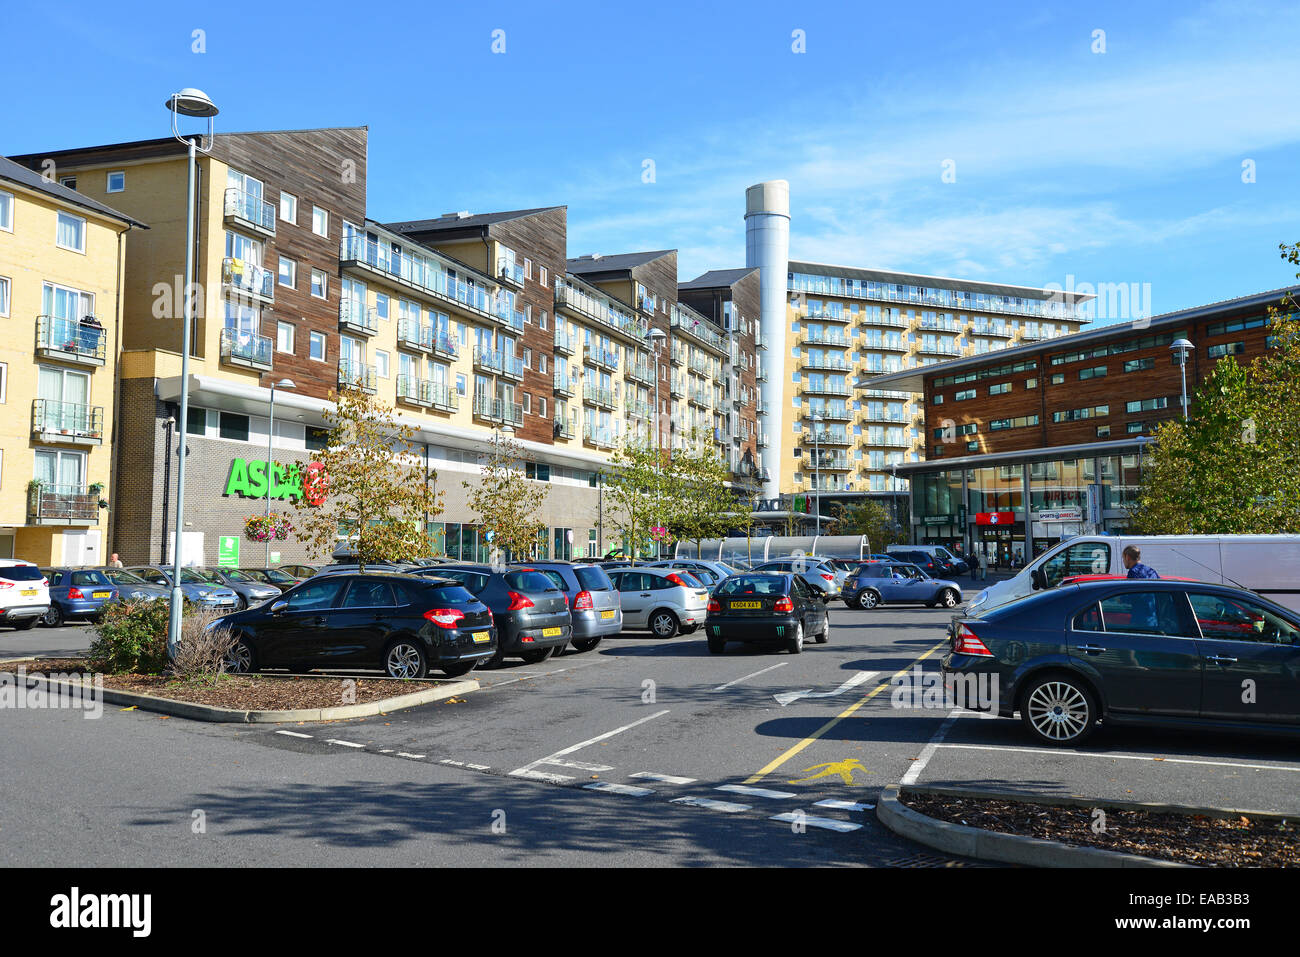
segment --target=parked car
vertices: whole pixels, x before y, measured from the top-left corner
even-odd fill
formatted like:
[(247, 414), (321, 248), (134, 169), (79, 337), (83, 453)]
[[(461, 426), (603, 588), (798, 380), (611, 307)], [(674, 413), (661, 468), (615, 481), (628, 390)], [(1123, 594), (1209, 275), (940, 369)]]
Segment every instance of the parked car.
[(799, 574), (755, 571), (736, 575), (723, 580), (715, 589), (708, 604), (705, 628), (709, 651), (714, 654), (722, 654), (728, 641), (783, 647), (791, 654), (800, 654), (806, 638), (812, 637), (819, 643), (825, 643), (829, 637), (830, 619), (825, 602)]
[(278, 569), (292, 576), (300, 581), (306, 580), (314, 576), (319, 570), (316, 566), (296, 564), (278, 566)]
[(536, 561), (520, 566), (546, 574), (565, 595), (570, 610), (572, 622), (571, 643), (578, 651), (587, 651), (596, 647), (604, 636), (616, 634), (623, 628), (623, 617), (619, 596), (608, 576), (599, 565), (564, 561)]
[(240, 572), (256, 581), (277, 587), (283, 591), (299, 583), (309, 577), (299, 578), (278, 567), (270, 568), (239, 568)]
[(625, 630), (649, 630), (661, 638), (670, 638), (679, 633), (686, 634), (694, 632), (703, 623), (707, 610), (709, 591), (683, 571), (659, 567), (640, 566), (630, 569), (615, 570), (608, 575), (619, 593)]
[(765, 571), (785, 573), (797, 573), (816, 594), (826, 600), (840, 597), (840, 592), (847, 575), (838, 571), (821, 559), (811, 556), (805, 556), (800, 558), (787, 558), (771, 560), (755, 567), (753, 571), (758, 572)]
[(41, 569), (42, 574), (48, 582), (49, 608), (41, 619), (42, 624), (49, 627), (60, 627), (67, 619), (98, 620), (107, 605), (118, 599), (118, 588), (101, 572), (94, 569), (72, 569), (64, 567)]
[(433, 668), (452, 678), (464, 674), (495, 653), (497, 632), (490, 609), (455, 580), (369, 571), (317, 577), (295, 586), (276, 600), (219, 618), (211, 627), (228, 627), (237, 641), (228, 664), (236, 672), (283, 667), (300, 673), (318, 668), (378, 668), (395, 678), (421, 679)]
[[(201, 607), (223, 613), (238, 610), (239, 598), (235, 591), (224, 585), (212, 582), (187, 567), (181, 569), (180, 589), (185, 598)], [(127, 569), (152, 584), (164, 587), (170, 593), (172, 587), (171, 568), (161, 568), (157, 566), (132, 566)]]
[(662, 560), (650, 563), (651, 567), (663, 567), (688, 571), (703, 583), (710, 588), (718, 582), (732, 574), (736, 574), (740, 570), (721, 562), (685, 558)]
[(137, 574), (126, 569), (109, 566), (104, 566), (97, 569), (117, 587), (119, 592), (119, 600), (125, 601), (167, 599), (170, 594), (169, 588), (148, 582)]
[(903, 547), (889, 546), (888, 557), (894, 561), (915, 564), (929, 574), (937, 576), (960, 574), (968, 570), (968, 566), (964, 561), (957, 559), (940, 546), (909, 546)]
[(955, 581), (931, 577), (916, 565), (898, 562), (874, 562), (861, 565), (846, 579), (840, 593), (847, 608), (872, 608), (882, 604), (896, 604), (917, 603), (932, 607), (939, 605), (951, 609), (962, 602), (961, 586)]
[(491, 609), (498, 630), (495, 654), (483, 662), (483, 667), (499, 667), (506, 657), (518, 657), (529, 663), (541, 662), (568, 643), (572, 634), (572, 619), (565, 595), (549, 577), (537, 571), (514, 568), (498, 571), (485, 564), (445, 564), (432, 568), (417, 569), (409, 574), (416, 577), (425, 576), (456, 581)]
[(312, 577), (337, 574), (348, 574), (375, 571), (383, 571), (395, 573), (404, 573), (422, 570), (429, 567), (412, 563), (377, 561), (367, 563), (363, 566), (355, 562), (341, 562), (323, 566), (317, 570)]
[(21, 630), (30, 629), (46, 614), (50, 606), (50, 599), (47, 580), (39, 568), (32, 563), (13, 559), (0, 559), (0, 623)]
[[(1300, 614), (1247, 590), (1214, 583), (1145, 579), (1084, 582), (1046, 590), (959, 620), (941, 668), (956, 683), (982, 682), (998, 691), (996, 713), (1011, 718), (1018, 711), (1028, 732), (1041, 743), (1071, 747), (1088, 739), (1101, 719), (1107, 727), (1137, 724), (1197, 728), (1207, 730), (1300, 731)], [(1241, 693), (1249, 685), (1256, 694)]]
[(238, 609), (242, 609), (255, 606), (269, 600), (279, 597), (283, 590), (276, 586), (260, 582), (236, 569), (219, 566), (211, 566), (190, 569), (197, 575), (215, 584), (224, 585), (234, 591), (238, 597)]

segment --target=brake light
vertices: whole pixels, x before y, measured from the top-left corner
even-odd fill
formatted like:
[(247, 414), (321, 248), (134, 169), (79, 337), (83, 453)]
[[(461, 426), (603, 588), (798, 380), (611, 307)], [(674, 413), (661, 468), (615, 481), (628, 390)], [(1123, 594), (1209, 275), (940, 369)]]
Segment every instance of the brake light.
[(829, 582), (834, 581), (834, 576), (826, 573), (821, 573), (821, 577), (825, 580)]
[(670, 573), (666, 576), (668, 580), (679, 586), (688, 587), (686, 582), (676, 573)]
[(84, 600), (84, 595), (79, 588), (73, 587), (69, 589), (68, 598), (70, 600)]
[(14, 583), (7, 581), (0, 581), (0, 589), (6, 589), (14, 587)]
[(789, 597), (782, 597), (775, 602), (774, 611), (778, 613), (787, 612), (793, 612), (793, 600)]
[(965, 624), (958, 624), (953, 651), (957, 653), (983, 657), (994, 657), (992, 653), (978, 636)]
[(436, 608), (424, 612), (423, 617), (441, 628), (455, 628), (458, 622), (465, 617), (464, 612), (458, 609)]
[(584, 590), (579, 592), (575, 597), (572, 606), (573, 610), (594, 610), (594, 604), (593, 597), (589, 591)]
[(510, 603), (507, 609), (509, 611), (515, 611), (527, 608), (534, 607), (533, 601), (526, 596), (514, 591), (509, 591)]
[(707, 609), (708, 613), (721, 613), (721, 607), (720, 602), (712, 597), (708, 603)]

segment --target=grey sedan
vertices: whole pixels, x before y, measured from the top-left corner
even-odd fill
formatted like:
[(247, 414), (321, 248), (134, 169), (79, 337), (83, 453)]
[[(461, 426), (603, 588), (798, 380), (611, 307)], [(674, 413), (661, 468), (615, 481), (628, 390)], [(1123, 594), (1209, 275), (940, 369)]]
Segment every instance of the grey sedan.
[(169, 597), (169, 589), (149, 582), (134, 572), (125, 569), (110, 566), (98, 569), (117, 587), (121, 601), (164, 599)]
[(239, 598), (239, 610), (255, 606), (282, 595), (282, 589), (258, 580), (236, 569), (218, 566), (191, 569), (197, 574), (207, 577), (209, 581), (226, 586), (235, 591)]
[(778, 572), (799, 574), (803, 581), (813, 589), (814, 593), (826, 600), (840, 597), (840, 592), (847, 575), (822, 559), (811, 556), (795, 556), (770, 561), (757, 565), (753, 570), (757, 572)]
[[(221, 612), (235, 611), (239, 606), (240, 598), (234, 590), (219, 583), (215, 583), (196, 573), (194, 569), (184, 566), (181, 571), (180, 589), (184, 597), (202, 607)], [(152, 584), (160, 586), (169, 592), (172, 588), (171, 567), (165, 568), (157, 566), (133, 566), (127, 569)]]

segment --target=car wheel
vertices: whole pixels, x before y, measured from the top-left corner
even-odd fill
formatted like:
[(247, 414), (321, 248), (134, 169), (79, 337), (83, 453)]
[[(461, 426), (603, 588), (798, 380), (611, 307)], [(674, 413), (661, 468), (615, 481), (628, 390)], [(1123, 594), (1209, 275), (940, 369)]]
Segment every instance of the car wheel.
[(954, 608), (959, 602), (959, 596), (951, 589), (945, 589), (941, 595), (939, 600), (941, 605), (946, 608)]
[(440, 669), (445, 676), (452, 678), (460, 677), (466, 674), (476, 666), (477, 661), (461, 662), (454, 665), (441, 666)]
[(478, 668), (485, 670), (492, 670), (500, 668), (503, 665), (505, 656), (503, 648), (499, 646), (496, 652), (488, 658), (480, 660)]
[(877, 592), (866, 590), (861, 595), (859, 599), (858, 607), (868, 609), (877, 607), (880, 603), (880, 598)]
[(849, 595), (851, 596), (845, 598), (845, 604), (847, 608), (860, 610), (864, 607), (860, 598), (860, 597)]
[(427, 670), (426, 658), (423, 649), (411, 639), (399, 639), (387, 647), (384, 656), (384, 670), (391, 678), (416, 679), (425, 677)]
[(831, 625), (829, 615), (827, 615), (823, 630), (816, 637), (816, 643), (820, 644), (824, 644), (828, 642), (830, 629)]
[(542, 662), (550, 658), (556, 650), (553, 646), (548, 648), (531, 650), (522, 652), (520, 656), (526, 663), (533, 664)]
[(63, 625), (65, 620), (63, 613), (57, 604), (51, 604), (48, 610), (41, 618), (42, 624), (48, 627), (59, 627)]
[(794, 635), (790, 638), (787, 644), (787, 649), (790, 654), (800, 654), (803, 648), (804, 636), (803, 624), (800, 621), (796, 626)]
[(41, 619), (36, 617), (14, 622), (12, 626), (17, 630), (27, 630), (33, 627)]
[(243, 595), (237, 594), (237, 598), (236, 611), (242, 611), (248, 609), (248, 601)]
[(666, 639), (674, 637), (679, 631), (679, 623), (675, 614), (667, 609), (659, 609), (651, 614), (649, 619), (652, 632), (658, 637)]
[(724, 639), (711, 637), (707, 639), (708, 650), (712, 654), (720, 654), (724, 653), (726, 643)]
[(1093, 693), (1083, 682), (1070, 676), (1057, 674), (1043, 677), (1033, 682), (1025, 692), (1020, 705), (1022, 720), (1033, 736), (1044, 743), (1056, 746), (1070, 746), (1080, 744), (1091, 735), (1097, 723), (1098, 711)]
[(577, 651), (582, 652), (590, 651), (599, 645), (601, 641), (600, 636), (595, 638), (575, 639), (572, 642), (573, 646)]
[(231, 673), (238, 674), (246, 674), (256, 670), (256, 662), (255, 655), (251, 647), (241, 638), (237, 638), (226, 659), (226, 670)]

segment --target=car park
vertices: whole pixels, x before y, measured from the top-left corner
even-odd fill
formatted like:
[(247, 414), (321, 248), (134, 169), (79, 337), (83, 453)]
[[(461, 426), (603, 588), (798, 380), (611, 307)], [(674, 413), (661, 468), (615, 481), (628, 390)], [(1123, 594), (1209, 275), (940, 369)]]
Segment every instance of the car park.
[(571, 643), (578, 651), (587, 651), (596, 647), (603, 637), (619, 633), (624, 625), (619, 595), (605, 571), (597, 564), (562, 561), (538, 561), (527, 563), (526, 568), (538, 571), (548, 576), (565, 595), (571, 614)]
[(235, 673), (278, 667), (302, 673), (314, 669), (380, 669), (393, 678), (418, 679), (435, 669), (450, 677), (461, 676), (495, 653), (497, 631), (489, 608), (457, 582), (447, 579), (378, 572), (340, 574), (314, 578), (295, 586), (276, 600), (222, 617), (208, 627), (228, 628), (235, 641), (228, 664)]
[(124, 568), (109, 566), (102, 566), (97, 569), (119, 590), (119, 600), (124, 601), (167, 599), (171, 593), (168, 588), (148, 582), (137, 574)]
[(1008, 718), (1018, 712), (1027, 731), (1041, 743), (1072, 747), (1085, 741), (1097, 726), (1149, 725), (1217, 731), (1300, 732), (1300, 614), (1244, 589), (1207, 582), (1141, 579), (1082, 582), (1039, 592), (958, 621), (941, 668), (954, 685), (982, 682), (998, 690), (996, 713)]
[(838, 598), (847, 575), (820, 559), (812, 556), (803, 556), (768, 561), (756, 566), (754, 572), (766, 571), (798, 574), (814, 592), (825, 600)]
[(97, 621), (103, 613), (107, 605), (118, 600), (118, 588), (102, 572), (95, 569), (58, 568), (42, 569), (42, 573), (48, 582), (50, 605), (41, 622), (47, 627), (59, 627), (67, 620), (82, 620)]
[(725, 563), (696, 559), (669, 559), (649, 563), (650, 567), (662, 567), (688, 571), (705, 585), (710, 587), (730, 575), (735, 574), (740, 570)]
[(660, 638), (670, 638), (679, 633), (691, 634), (703, 623), (707, 610), (709, 591), (683, 571), (660, 567), (638, 566), (634, 568), (616, 569), (608, 575), (619, 593), (625, 630), (649, 630)]
[(486, 605), (492, 612), (498, 629), (496, 654), (484, 661), (484, 667), (499, 667), (505, 658), (520, 658), (529, 663), (544, 661), (569, 642), (572, 634), (572, 620), (566, 596), (549, 577), (540, 572), (518, 568), (497, 569), (487, 564), (448, 564), (411, 571), (414, 577), (428, 576), (456, 581)]
[[(202, 608), (222, 613), (237, 610), (240, 598), (233, 590), (224, 585), (212, 582), (187, 567), (182, 567), (179, 586), (184, 598)], [(169, 594), (172, 588), (172, 569), (155, 566), (131, 566), (127, 569), (149, 583), (167, 589)]]
[(709, 651), (714, 654), (722, 653), (728, 640), (785, 649), (792, 654), (800, 654), (806, 639), (811, 638), (823, 644), (829, 639), (830, 619), (825, 603), (798, 574), (755, 571), (736, 575), (723, 580), (715, 589), (708, 604), (705, 628)]
[(311, 576), (299, 578), (278, 567), (269, 568), (239, 568), (240, 572), (256, 581), (277, 587), (282, 590), (286, 590)]
[(279, 597), (283, 590), (279, 587), (261, 582), (241, 572), (237, 569), (214, 566), (191, 569), (195, 574), (202, 576), (212, 583), (223, 585), (235, 591), (239, 599), (239, 610), (258, 605), (266, 601)]
[(50, 606), (48, 582), (38, 566), (26, 561), (11, 559), (0, 559), (0, 623), (21, 630), (31, 629), (48, 611)]
[(951, 609), (962, 602), (961, 586), (954, 581), (931, 577), (916, 565), (899, 562), (874, 562), (861, 565), (846, 579), (840, 593), (847, 608), (873, 608), (883, 604), (923, 604), (929, 607), (940, 606)]

